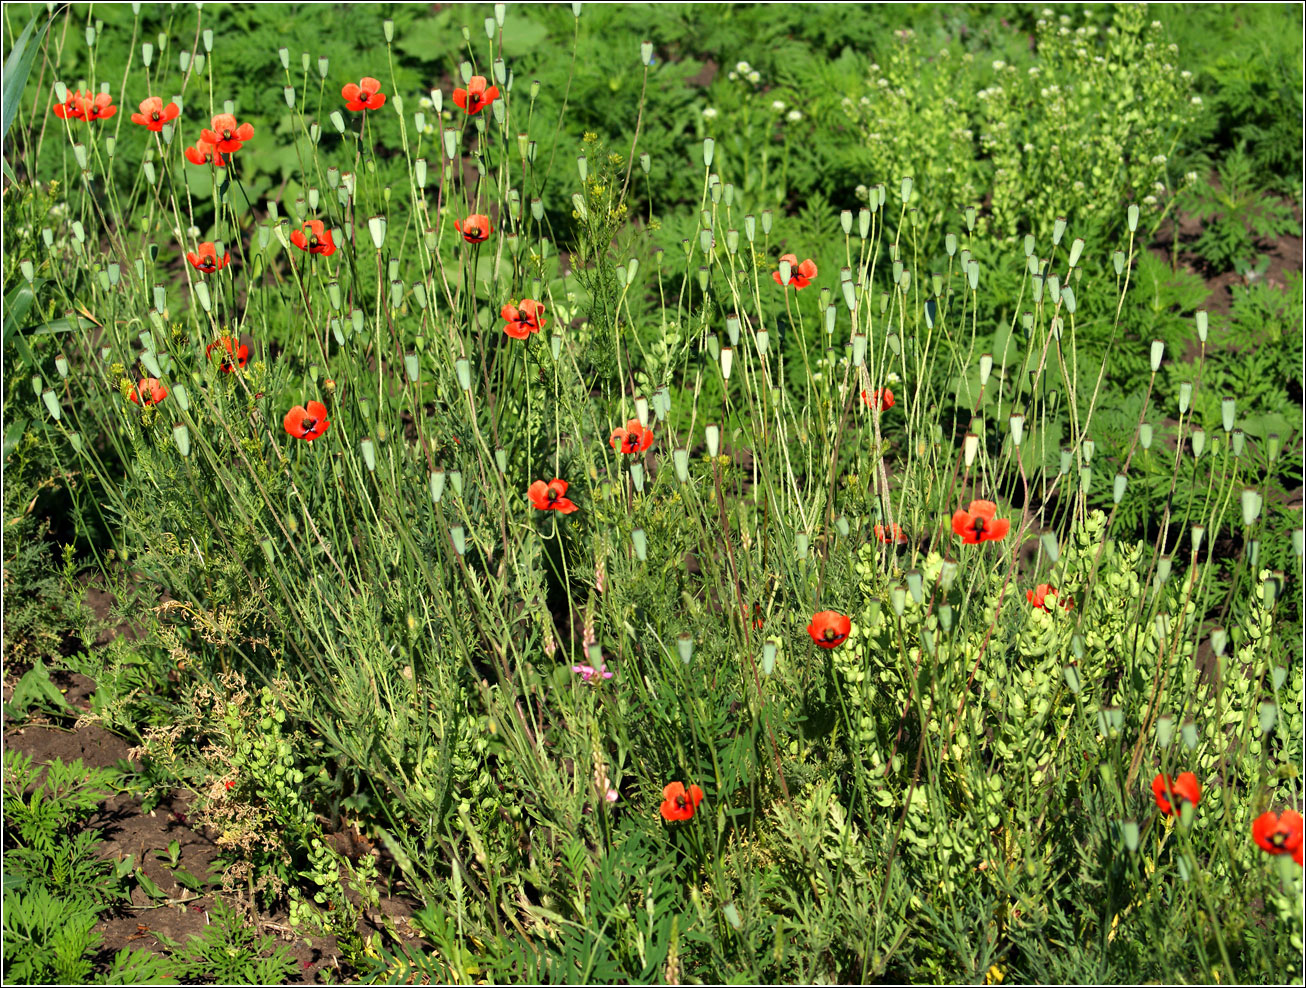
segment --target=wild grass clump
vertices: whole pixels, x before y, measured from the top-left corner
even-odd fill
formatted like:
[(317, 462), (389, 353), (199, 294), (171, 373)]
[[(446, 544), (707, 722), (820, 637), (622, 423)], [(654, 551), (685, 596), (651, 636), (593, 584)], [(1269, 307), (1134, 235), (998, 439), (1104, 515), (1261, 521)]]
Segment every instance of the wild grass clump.
[[(72, 500), (78, 531), (111, 579), (129, 573), (159, 590), (148, 644), (168, 713), (141, 720), (125, 705), (102, 707), (223, 834), (230, 886), (291, 906), (292, 922), (345, 935), (378, 864), (349, 865), (324, 839), (327, 824), (356, 823), (385, 849), (384, 866), (420, 900), (425, 951), (384, 945), (386, 970), (448, 980), (1279, 981), (1300, 966), (1300, 817), (1301, 794), (1300, 517), (1275, 499), (1300, 468), (1299, 434), (1282, 409), (1211, 389), (1239, 356), (1213, 344), (1212, 317), (1195, 293), (1165, 306), (1143, 235), (1168, 207), (1143, 197), (1161, 162), (1121, 150), (1175, 144), (1188, 110), (1121, 132), (1121, 118), (1051, 101), (1030, 117), (1028, 72), (982, 111), (1038, 129), (1037, 144), (977, 147), (1002, 182), (982, 206), (973, 180), (920, 171), (867, 174), (863, 199), (793, 216), (749, 182), (726, 121), (656, 161), (645, 150), (642, 111), (661, 70), (651, 44), (629, 52), (636, 125), (618, 147), (591, 133), (572, 144), (504, 50), (516, 13), (497, 5), (459, 49), (451, 82), (418, 90), (392, 70), (403, 37), (386, 21), (370, 64), (337, 70), (330, 53), (280, 53), (285, 113), (252, 123), (227, 90), (220, 57), (242, 39), (207, 32), (208, 8), (185, 14), (206, 55), (129, 62), (124, 83), (66, 79), (48, 46), (19, 124), (45, 133), (30, 170), (6, 190), (5, 290), (40, 326), (12, 338), (29, 380), (7, 376), (6, 413), (22, 412)], [(1047, 39), (1047, 57), (1113, 86), (1102, 107), (1176, 105), (1182, 84), (1130, 48), (1155, 29), (1125, 10), (1110, 31)], [(1067, 185), (1049, 133), (1074, 125), (1076, 140), (1132, 172), (1095, 169), (1084, 191)], [(285, 157), (290, 175), (277, 189), (244, 182), (263, 155)], [(693, 188), (693, 202), (659, 201), (662, 174)], [(898, 127), (891, 161), (914, 160), (912, 135)], [(920, 56), (899, 48), (897, 70), (919, 72)], [(90, 64), (104, 39), (87, 23)]]

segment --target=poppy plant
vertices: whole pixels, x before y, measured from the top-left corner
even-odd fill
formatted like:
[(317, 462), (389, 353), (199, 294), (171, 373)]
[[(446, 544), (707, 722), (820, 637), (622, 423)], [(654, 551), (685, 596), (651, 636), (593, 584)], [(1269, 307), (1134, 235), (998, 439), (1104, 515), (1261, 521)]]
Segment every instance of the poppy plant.
[(148, 97), (139, 104), (139, 112), (132, 114), (131, 118), (132, 122), (145, 127), (153, 132), (160, 132), (164, 124), (173, 121), (180, 113), (180, 109), (175, 103), (170, 102), (165, 105), (160, 97)]
[(968, 509), (955, 512), (952, 519), (953, 532), (961, 536), (965, 544), (977, 544), (984, 541), (1004, 539), (1009, 532), (1010, 524), (1009, 519), (998, 519), (994, 517), (997, 507), (994, 502), (978, 500), (971, 502)]
[(883, 411), (894, 407), (895, 399), (892, 391), (887, 388), (872, 391), (862, 390), (861, 395), (862, 401), (867, 407)]
[(225, 336), (207, 345), (205, 355), (207, 360), (216, 348), (227, 355), (222, 357), (219, 368), (222, 373), (232, 373), (236, 364), (242, 369), (246, 366), (249, 356), (249, 349), (247, 345), (239, 343), (238, 337)]
[(292, 231), (290, 239), (293, 244), (300, 249), (313, 254), (328, 256), (336, 252), (336, 246), (331, 232), (326, 230), (322, 221), (318, 220), (306, 220), (301, 230)]
[(505, 304), (501, 309), (500, 315), (505, 321), (504, 329), (506, 334), (515, 339), (527, 339), (531, 333), (539, 332), (546, 321), (539, 316), (544, 310), (543, 305), (529, 298), (523, 298), (517, 305)]
[[(795, 255), (791, 254), (781, 256), (781, 262), (789, 262), (791, 270), (788, 285), (800, 290), (810, 285), (811, 281), (817, 276), (818, 270), (814, 262), (809, 258), (799, 263)], [(776, 270), (773, 274), (773, 278), (777, 284), (788, 287), (782, 279), (781, 271)]]
[(187, 253), (187, 259), (192, 266), (203, 273), (213, 273), (227, 266), (230, 261), (230, 252), (226, 250), (221, 258), (217, 257), (215, 244), (211, 242), (204, 242), (199, 244), (196, 251)]
[(65, 102), (55, 104), (53, 111), (56, 117), (60, 119), (76, 119), (85, 120), (85, 114), (82, 106), (83, 94), (75, 90), (68, 90)]
[(690, 820), (704, 797), (703, 791), (697, 784), (691, 784), (688, 788), (681, 782), (673, 782), (663, 788), (664, 799), (660, 808), (661, 814), (669, 823)]
[(565, 497), (569, 484), (563, 480), (556, 478), (546, 483), (542, 480), (538, 480), (532, 483), (528, 489), (528, 496), (536, 508), (540, 510), (555, 510), (565, 514), (569, 514), (578, 510), (578, 506)]
[[(1051, 613), (1051, 609), (1045, 603), (1046, 596), (1051, 595), (1060, 600), (1060, 595), (1056, 589), (1047, 583), (1038, 585), (1034, 590), (1027, 591), (1027, 600), (1034, 607)], [(1070, 609), (1074, 603), (1070, 597), (1061, 602), (1062, 609)]]
[(238, 124), (235, 115), (224, 113), (213, 116), (211, 120), (211, 127), (201, 131), (201, 139), (209, 144), (217, 151), (227, 154), (240, 150), (243, 144), (254, 137), (254, 127), (250, 123)]
[(814, 643), (823, 648), (832, 649), (843, 643), (851, 632), (851, 618), (836, 611), (823, 611), (814, 615), (807, 629)]
[(487, 86), (486, 77), (474, 76), (469, 80), (466, 89), (460, 87), (455, 89), (452, 96), (454, 104), (463, 109), (470, 115), (475, 114), (491, 104), (500, 96), (497, 86)]
[(1173, 779), (1167, 775), (1159, 774), (1152, 780), (1152, 790), (1158, 809), (1165, 815), (1172, 815), (1183, 801), (1190, 803), (1195, 807), (1200, 799), (1201, 787), (1194, 773), (1186, 772)]
[(342, 88), (341, 95), (346, 101), (346, 109), (353, 111), (362, 111), (380, 108), (386, 101), (386, 97), (383, 93), (379, 92), (381, 84), (377, 79), (370, 77), (363, 77), (358, 84), (348, 83)]
[(624, 428), (619, 427), (613, 430), (610, 437), (610, 446), (615, 450), (621, 453), (630, 454), (642, 453), (650, 447), (654, 438), (652, 430), (640, 424), (639, 419), (630, 419)]
[(903, 530), (896, 522), (890, 528), (880, 524), (875, 525), (874, 533), (878, 540), (885, 544), (907, 545), (909, 539)]
[(91, 94), (89, 92), (81, 97), (80, 106), (82, 113), (81, 118), (89, 122), (98, 119), (106, 119), (116, 114), (118, 108), (112, 104), (112, 96), (107, 93)]
[(185, 149), (185, 156), (189, 162), (195, 165), (202, 165), (211, 163), (220, 168), (226, 166), (226, 161), (222, 153), (217, 151), (212, 144), (201, 139), (196, 144)]
[(283, 420), (283, 427), (288, 435), (311, 442), (325, 433), (330, 424), (327, 418), (327, 409), (320, 401), (308, 401), (307, 406), (296, 406), (287, 412)]
[(1299, 865), (1303, 865), (1303, 817), (1299, 812), (1289, 809), (1280, 814), (1267, 811), (1255, 819), (1252, 825), (1252, 835), (1255, 842), (1260, 848), (1272, 855), (1291, 854), (1293, 861)]
[(487, 240), (492, 231), (492, 227), (488, 216), (481, 214), (471, 214), (461, 221), (455, 221), (455, 227), (462, 235), (465, 241), (474, 244), (480, 244)]
[(149, 406), (157, 405), (167, 397), (168, 391), (157, 378), (150, 377), (141, 379), (129, 396), (130, 400), (136, 404), (143, 404)]

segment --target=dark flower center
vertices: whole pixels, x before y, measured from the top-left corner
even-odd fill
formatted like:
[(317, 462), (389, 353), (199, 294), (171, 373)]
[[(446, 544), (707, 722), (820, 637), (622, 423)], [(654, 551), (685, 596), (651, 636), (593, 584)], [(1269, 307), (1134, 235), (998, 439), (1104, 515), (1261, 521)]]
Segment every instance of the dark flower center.
[(1270, 835), (1269, 839), (1272, 844), (1277, 847), (1283, 847), (1287, 839), (1287, 835), (1281, 831), (1276, 831)]
[(972, 521), (971, 526), (974, 530), (977, 538), (981, 538), (985, 530), (985, 520), (981, 517), (975, 517)]
[(836, 631), (831, 627), (827, 627), (823, 633), (825, 640), (833, 640), (837, 635)]
[(688, 801), (685, 795), (677, 796), (675, 801), (677, 808), (682, 810), (688, 807)]
[(223, 134), (224, 139), (230, 140), (232, 136), (232, 133), (230, 129), (224, 129)]
[(369, 94), (365, 91), (360, 92), (358, 97), (359, 101), (364, 103), (368, 102)]
[(309, 417), (305, 417), (301, 422), (301, 429), (304, 435), (307, 435), (313, 431), (316, 427), (317, 419)]
[(153, 111), (151, 116), (154, 121), (160, 121), (160, 112), (157, 110)]

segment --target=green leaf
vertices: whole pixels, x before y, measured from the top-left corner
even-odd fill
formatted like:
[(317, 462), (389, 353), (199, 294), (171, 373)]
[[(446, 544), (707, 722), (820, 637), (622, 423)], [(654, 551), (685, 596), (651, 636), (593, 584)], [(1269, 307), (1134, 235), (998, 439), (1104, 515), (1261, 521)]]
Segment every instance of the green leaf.
[[(35, 15), (28, 23), (6, 60), (3, 71), (3, 82), (0, 112), (0, 139), (6, 138), (11, 125), (18, 112), (22, 94), (35, 57), (53, 18), (49, 18), (37, 34), (33, 36), (39, 15)], [(6, 163), (6, 173), (13, 177)]]
[(167, 898), (166, 893), (163, 892), (154, 881), (147, 876), (143, 870), (138, 869), (136, 873), (136, 878), (139, 885), (144, 892), (152, 898), (157, 899)]
[(48, 671), (39, 657), (35, 662), (33, 668), (26, 673), (15, 687), (10, 703), (4, 707), (6, 715), (15, 719), (24, 719), (32, 706), (57, 712), (72, 709), (57, 687), (50, 680)]
[(180, 867), (173, 870), (172, 875), (178, 884), (187, 889), (196, 892), (201, 892), (204, 886), (202, 881), (186, 869)]

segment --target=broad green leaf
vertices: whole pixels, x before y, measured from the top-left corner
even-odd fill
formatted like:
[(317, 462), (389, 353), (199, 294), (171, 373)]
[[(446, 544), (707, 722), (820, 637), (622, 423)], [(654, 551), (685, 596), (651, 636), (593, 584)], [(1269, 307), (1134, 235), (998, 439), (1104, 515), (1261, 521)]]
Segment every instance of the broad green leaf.
[[(39, 15), (35, 15), (29, 22), (19, 37), (5, 62), (3, 73), (2, 102), (0, 109), (0, 139), (7, 138), (8, 131), (18, 111), (22, 95), (33, 62), (53, 17), (49, 18), (34, 37)], [(6, 172), (11, 175), (6, 164)]]

